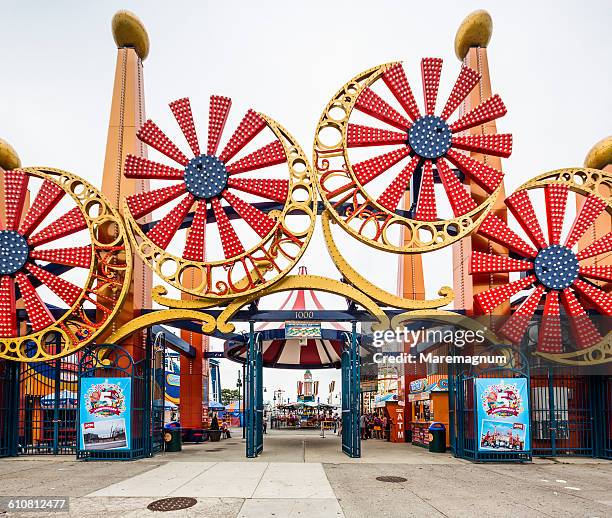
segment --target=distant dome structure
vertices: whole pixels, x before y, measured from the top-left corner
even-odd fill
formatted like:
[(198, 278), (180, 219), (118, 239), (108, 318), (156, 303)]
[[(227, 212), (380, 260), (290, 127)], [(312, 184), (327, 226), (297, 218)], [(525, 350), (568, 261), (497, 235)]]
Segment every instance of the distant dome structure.
[[(275, 328), (271, 328), (274, 324), (266, 323), (256, 327), (255, 332), (260, 334), (262, 340), (263, 366), (270, 368), (310, 369), (333, 368), (339, 368), (341, 364), (341, 354), (350, 333), (350, 329), (337, 323), (321, 324), (321, 337), (311, 338), (287, 338), (285, 333), (286, 323), (282, 323)], [(323, 310), (323, 306), (318, 299), (314, 290), (306, 289), (299, 289), (290, 291), (279, 309), (292, 311)], [(226, 356), (230, 359), (244, 364), (246, 360), (247, 345), (245, 337), (244, 341), (230, 340), (225, 342)], [(302, 265), (298, 270), (298, 275), (307, 275), (307, 268)], [(363, 345), (359, 353), (363, 356), (369, 353)], [(312, 374), (308, 369), (305, 375), (309, 375), (312, 380)], [(332, 328), (324, 328), (325, 324)]]

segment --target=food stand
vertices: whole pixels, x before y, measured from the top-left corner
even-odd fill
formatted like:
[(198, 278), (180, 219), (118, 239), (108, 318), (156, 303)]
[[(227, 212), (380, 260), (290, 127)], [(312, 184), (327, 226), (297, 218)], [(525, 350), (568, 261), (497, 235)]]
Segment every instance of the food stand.
[(432, 375), (416, 380), (410, 382), (410, 392), (408, 396), (408, 401), (412, 403), (412, 415), (410, 425), (412, 432), (412, 444), (425, 447), (429, 446), (429, 426), (434, 422), (443, 423), (446, 428), (446, 443), (447, 447), (450, 445), (449, 440), (448, 377), (441, 375)]

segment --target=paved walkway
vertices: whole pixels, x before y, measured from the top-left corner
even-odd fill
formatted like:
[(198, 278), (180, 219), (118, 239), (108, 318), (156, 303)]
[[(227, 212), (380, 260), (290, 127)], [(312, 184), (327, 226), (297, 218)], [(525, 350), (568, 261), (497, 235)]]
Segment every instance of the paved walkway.
[(321, 463), (255, 463), (246, 462), (171, 462), (142, 474), (91, 493), (86, 497), (152, 497), (189, 496), (201, 499), (242, 499), (245, 503), (241, 506), (239, 516), (250, 517), (302, 515), (316, 518), (321, 517), (344, 516)]
[[(265, 438), (264, 453), (256, 459), (244, 459), (245, 444), (238, 434), (228, 441), (185, 446), (182, 452), (162, 454), (150, 459), (130, 462), (80, 462), (71, 457), (24, 457), (0, 460), (0, 495), (25, 496), (70, 496), (70, 516), (87, 517), (193, 516), (221, 518), (345, 517), (349, 518), (414, 517), (603, 517), (612, 515), (612, 462), (591, 459), (565, 459), (537, 460), (531, 464), (475, 464), (444, 454), (434, 454), (407, 444), (392, 444), (376, 440), (363, 442), (363, 459), (350, 459), (342, 454), (338, 437), (328, 435), (324, 440), (315, 432), (272, 431)], [(145, 509), (152, 500), (173, 496), (189, 496), (197, 498), (197, 504), (188, 510), (158, 514)], [(397, 483), (378, 481), (378, 476), (404, 477), (405, 481)], [(37, 518), (45, 515), (37, 513), (30, 516)]]

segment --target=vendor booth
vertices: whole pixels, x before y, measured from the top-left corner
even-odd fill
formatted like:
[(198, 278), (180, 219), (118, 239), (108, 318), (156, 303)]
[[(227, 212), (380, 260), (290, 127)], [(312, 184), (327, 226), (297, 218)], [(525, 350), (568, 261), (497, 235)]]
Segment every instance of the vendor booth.
[(441, 375), (430, 375), (425, 378), (415, 380), (410, 383), (410, 392), (408, 396), (408, 401), (412, 403), (412, 415), (410, 425), (412, 432), (412, 443), (419, 446), (428, 447), (430, 439), (429, 428), (432, 423), (442, 423), (446, 429), (446, 447), (450, 446), (449, 436), (448, 377)]

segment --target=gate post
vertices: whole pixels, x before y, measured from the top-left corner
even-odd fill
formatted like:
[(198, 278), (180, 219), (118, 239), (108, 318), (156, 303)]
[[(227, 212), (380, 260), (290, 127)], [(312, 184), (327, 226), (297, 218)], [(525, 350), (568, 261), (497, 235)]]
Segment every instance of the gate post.
[(148, 457), (152, 455), (152, 406), (153, 402), (152, 379), (153, 368), (152, 370), (153, 352), (152, 350), (153, 344), (150, 327), (145, 332), (145, 352), (144, 375), (145, 381), (144, 385), (145, 397), (145, 402), (143, 410), (142, 435), (144, 442), (144, 456)]
[(547, 370), (548, 392), (549, 427), (551, 446), (551, 456), (556, 456), (556, 415), (555, 402), (554, 375), (550, 366)]
[(6, 365), (7, 371), (7, 379), (6, 381), (9, 385), (9, 390), (7, 410), (7, 442), (8, 448), (7, 452), (8, 456), (18, 456), (19, 430), (20, 382), (21, 362), (7, 361)]
[(603, 376), (588, 376), (588, 396), (590, 408), (591, 420), (592, 453), (592, 457), (603, 457), (605, 431), (605, 427), (602, 422), (604, 402), (600, 389), (603, 387)]
[[(54, 362), (54, 393), (53, 416), (53, 455), (59, 455), (59, 438), (60, 410), (59, 410), (61, 394), (61, 374), (62, 362), (61, 358), (57, 358)], [(56, 344), (58, 350), (60, 346)]]
[(342, 405), (341, 409), (342, 427), (342, 446), (343, 452), (351, 457), (352, 430), (350, 395), (350, 353), (345, 342), (341, 355), (341, 391)]
[(261, 340), (259, 332), (254, 339), (255, 345), (255, 377), (256, 381), (255, 386), (256, 395), (255, 400), (256, 405), (255, 412), (255, 456), (259, 455), (263, 450), (263, 364)]
[(356, 322), (353, 320), (350, 337), (341, 355), (342, 381), (342, 447), (344, 453), (353, 458), (357, 458), (361, 456), (361, 442), (359, 422), (360, 420), (360, 365), (359, 346), (356, 328)]
[(358, 458), (361, 457), (361, 442), (359, 422), (360, 420), (360, 397), (361, 393), (360, 384), (360, 359), (358, 338), (357, 336), (356, 321), (353, 321), (351, 332), (351, 413), (353, 433), (353, 452), (352, 457)]
[(246, 413), (246, 454), (247, 458), (252, 458), (256, 457), (255, 440), (256, 413), (255, 382), (255, 370), (256, 366), (255, 349), (254, 322), (250, 320), (249, 325), (249, 334), (247, 356), (247, 361), (245, 385), (246, 401), (245, 409)]
[(452, 453), (457, 457), (457, 435), (456, 404), (455, 399), (456, 395), (455, 376), (455, 371), (454, 364), (450, 363), (448, 369), (448, 393), (449, 415), (449, 430), (450, 448)]

